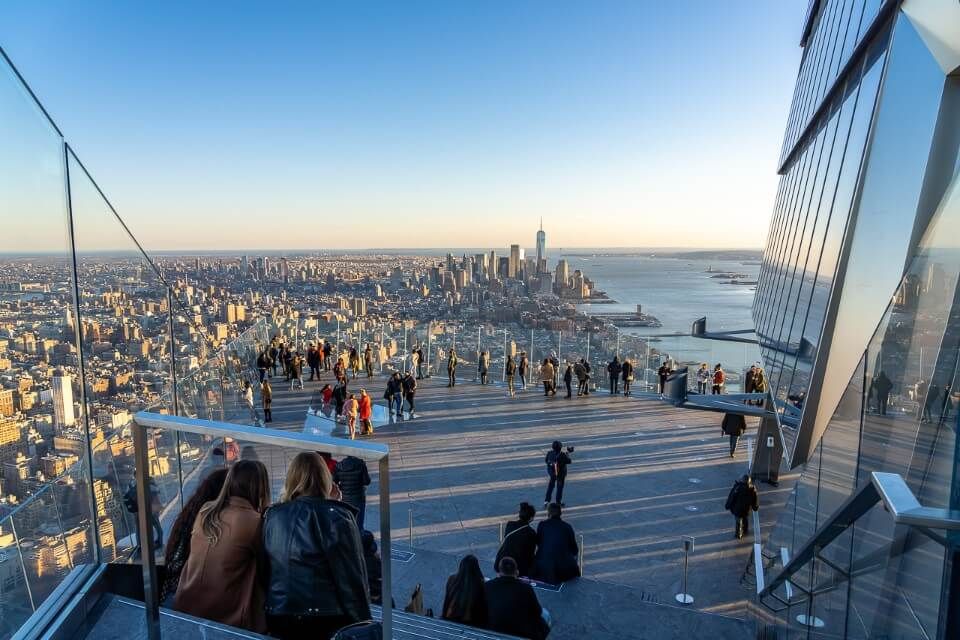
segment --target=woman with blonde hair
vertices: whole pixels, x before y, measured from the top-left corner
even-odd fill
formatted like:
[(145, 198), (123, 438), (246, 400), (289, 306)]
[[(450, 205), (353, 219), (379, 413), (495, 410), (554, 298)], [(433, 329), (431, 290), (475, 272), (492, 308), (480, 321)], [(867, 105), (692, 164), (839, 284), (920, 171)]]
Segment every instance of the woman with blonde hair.
[(268, 510), (264, 518), (263, 538), (269, 569), (266, 608), (268, 626), (272, 635), (283, 639), (306, 638), (325, 640), (346, 625), (370, 619), (370, 605), (362, 543), (353, 508), (342, 502), (326, 465), (317, 453), (304, 452), (297, 455), (289, 466), (281, 502)]
[(260, 461), (240, 460), (230, 467), (222, 488), (215, 499), (205, 504), (198, 513), (191, 536), (189, 557), (183, 569), (174, 602), (174, 608), (188, 614), (260, 633), (267, 629), (264, 611), (264, 594), (258, 568), (264, 559), (262, 541), (262, 512), (270, 504), (268, 471)]

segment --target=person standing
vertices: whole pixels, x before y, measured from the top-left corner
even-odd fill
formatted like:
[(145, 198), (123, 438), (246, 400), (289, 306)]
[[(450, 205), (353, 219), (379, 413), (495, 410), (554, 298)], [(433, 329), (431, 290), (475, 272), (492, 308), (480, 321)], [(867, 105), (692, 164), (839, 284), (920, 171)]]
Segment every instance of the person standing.
[(544, 504), (549, 505), (552, 501), (553, 492), (555, 487), (557, 492), (557, 503), (563, 506), (562, 501), (568, 465), (572, 463), (570, 455), (574, 450), (572, 446), (563, 451), (563, 444), (559, 441), (554, 441), (551, 446), (551, 450), (546, 453), (545, 460), (549, 480), (547, 490), (545, 495)]
[(276, 344), (272, 344), (269, 350), (270, 367), (272, 370), (272, 376), (277, 376), (277, 369), (279, 364), (278, 360), (279, 356), (279, 350)]
[(354, 456), (347, 456), (337, 462), (333, 474), (333, 481), (339, 488), (341, 492), (341, 500), (355, 509), (358, 528), (362, 531), (364, 526), (366, 499), (366, 488), (372, 483), (367, 466), (364, 460)]
[(610, 395), (615, 395), (619, 394), (619, 382), (622, 371), (622, 367), (618, 357), (614, 356), (613, 360), (609, 363), (607, 367), (609, 378), (609, 389)]
[(658, 369), (659, 391), (660, 394), (663, 395), (665, 390), (665, 384), (670, 373), (670, 367), (667, 361), (664, 361)]
[(325, 340), (322, 348), (323, 356), (323, 364), (326, 371), (329, 371), (331, 367), (331, 363), (330, 362), (332, 354), (332, 347), (331, 343)]
[[(767, 390), (767, 382), (764, 370), (758, 366), (754, 379), (754, 393), (764, 394)], [(764, 401), (762, 398), (755, 401), (756, 406), (763, 406)]]
[(712, 394), (716, 395), (718, 394), (722, 394), (725, 383), (725, 374), (720, 363), (717, 363), (714, 369), (713, 376)]
[(399, 372), (394, 372), (388, 381), (387, 391), (388, 397), (390, 415), (396, 415), (397, 419), (402, 418), (403, 388), (401, 376)]
[(416, 378), (421, 381), (423, 378), (424, 354), (423, 350), (422, 345), (418, 345), (416, 349), (417, 359), (416, 374)]
[(367, 393), (365, 389), (360, 389), (360, 397), (358, 401), (359, 405), (358, 409), (361, 426), (361, 435), (373, 435), (374, 432), (372, 424), (372, 399)]
[(373, 353), (370, 344), (367, 345), (364, 351), (364, 365), (367, 378), (372, 378), (374, 374), (373, 369)]
[(343, 415), (344, 406), (347, 400), (347, 386), (343, 380), (337, 382), (333, 389), (333, 397), (335, 409), (335, 420), (339, 420)]
[(586, 369), (584, 365), (584, 361), (582, 358), (574, 365), (574, 372), (578, 381), (578, 396), (581, 396), (585, 394), (587, 383)]
[(566, 398), (572, 398), (573, 367), (568, 360), (564, 373), (563, 378), (566, 390)]
[[(417, 389), (417, 382), (412, 370), (406, 374), (402, 381), (402, 392), (408, 406), (409, 418), (412, 419), (416, 417), (415, 410), (415, 396)], [(402, 413), (402, 403), (401, 405), (401, 415)]]
[(515, 397), (515, 391), (514, 380), (516, 372), (516, 364), (513, 358), (513, 356), (508, 354), (505, 366), (505, 377), (508, 390), (508, 396), (512, 398)]
[(254, 404), (254, 394), (252, 386), (250, 382), (245, 380), (243, 383), (243, 402), (250, 414), (251, 420), (255, 426), (260, 426), (260, 420)]
[(729, 436), (730, 446), (730, 458), (734, 457), (737, 445), (740, 438), (746, 430), (746, 422), (743, 415), (738, 414), (726, 413), (722, 421), (722, 433)]
[(487, 384), (489, 365), (489, 352), (480, 352), (478, 360), (478, 369), (480, 382), (483, 386)]
[(360, 358), (359, 353), (355, 346), (351, 346), (349, 352), (349, 366), (352, 372), (351, 380), (357, 377), (360, 370)]
[(545, 358), (540, 368), (540, 375), (544, 390), (544, 395), (547, 396), (555, 395), (555, 389), (553, 388), (555, 375), (553, 366), (549, 359)]
[(272, 388), (268, 379), (264, 379), (261, 384), (261, 393), (264, 415), (264, 422), (272, 422)]
[(526, 352), (525, 351), (521, 351), (518, 368), (518, 373), (520, 377), (521, 387), (522, 390), (526, 390), (527, 382), (527, 377), (529, 368), (529, 364)]
[(307, 364), (310, 370), (310, 376), (309, 380), (319, 379), (319, 361), (318, 352), (313, 343), (310, 343), (308, 349), (306, 357)]
[(758, 511), (759, 507), (758, 493), (749, 474), (745, 474), (735, 482), (726, 500), (725, 507), (735, 518), (735, 535), (737, 539), (742, 539), (744, 535), (749, 534), (749, 518), (751, 510)]
[(711, 379), (711, 375), (707, 363), (702, 363), (700, 367), (697, 371), (696, 376), (698, 387), (698, 393), (703, 394), (707, 394), (709, 383)]
[(316, 349), (316, 358), (318, 371), (317, 376), (319, 380), (319, 371), (324, 370), (325, 364), (325, 357), (323, 349), (323, 342), (318, 342)]
[(348, 397), (343, 410), (347, 420), (348, 429), (350, 440), (355, 439), (356, 435), (355, 426), (356, 428), (356, 421), (359, 414), (359, 403), (352, 392)]
[(290, 362), (288, 366), (288, 370), (290, 382), (290, 390), (292, 391), (296, 385), (302, 390), (304, 388), (302, 375), (303, 359), (299, 353), (291, 354)]
[(881, 370), (873, 380), (871, 384), (877, 400), (877, 412), (884, 417), (887, 413), (888, 400), (893, 386), (892, 382), (885, 372)]
[(286, 347), (284, 343), (279, 343), (278, 347), (278, 351), (277, 360), (280, 364), (281, 370), (284, 376), (285, 380), (288, 380), (287, 370), (288, 352)]
[(267, 371), (270, 367), (270, 358), (267, 351), (265, 350), (259, 354), (256, 362), (259, 375), (259, 380), (261, 384), (267, 375)]
[(456, 383), (456, 369), (458, 362), (456, 351), (452, 347), (449, 351), (447, 363), (448, 383), (447, 387), (454, 387)]
[(633, 365), (629, 359), (625, 359), (622, 364), (621, 373), (623, 382), (624, 396), (629, 396), (631, 392), (631, 388), (634, 377), (634, 369)]

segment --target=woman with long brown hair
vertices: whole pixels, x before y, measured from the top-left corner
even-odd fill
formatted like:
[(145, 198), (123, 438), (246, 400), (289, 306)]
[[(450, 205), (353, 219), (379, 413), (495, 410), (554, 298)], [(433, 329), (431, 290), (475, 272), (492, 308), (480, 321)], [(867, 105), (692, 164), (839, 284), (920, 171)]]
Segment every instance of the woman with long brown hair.
[(264, 545), (269, 566), (269, 581), (266, 604), (267, 620), (271, 635), (284, 639), (307, 638), (325, 640), (346, 625), (370, 619), (370, 602), (360, 535), (353, 508), (339, 500), (340, 495), (323, 460), (318, 453), (304, 452), (297, 455), (289, 466), (281, 501), (265, 513), (263, 532)]
[(469, 554), (464, 557), (459, 564), (457, 573), (449, 576), (446, 585), (442, 616), (444, 619), (484, 629), (487, 623), (487, 606), (484, 588), (485, 580), (476, 556)]
[(257, 575), (259, 565), (263, 560), (261, 512), (270, 504), (270, 486), (266, 468), (260, 461), (240, 460), (230, 467), (220, 494), (200, 509), (191, 536), (191, 552), (183, 571), (174, 604), (175, 609), (196, 616), (261, 633), (266, 631), (263, 590)]
[(191, 497), (184, 505), (171, 528), (165, 551), (165, 573), (160, 592), (160, 601), (162, 602), (172, 595), (176, 593), (182, 572), (190, 555), (191, 547), (191, 534), (200, 509), (207, 503), (217, 498), (224, 485), (227, 474), (227, 468), (217, 468), (204, 477)]

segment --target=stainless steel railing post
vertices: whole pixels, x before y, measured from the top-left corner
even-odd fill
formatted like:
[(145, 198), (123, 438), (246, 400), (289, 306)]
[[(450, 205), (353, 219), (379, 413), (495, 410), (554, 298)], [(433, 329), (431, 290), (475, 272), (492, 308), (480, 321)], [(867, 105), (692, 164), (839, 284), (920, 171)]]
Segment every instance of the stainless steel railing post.
[(392, 608), (393, 604), (392, 589), (391, 525), (390, 502), (389, 467), (389, 456), (385, 455), (379, 462), (379, 478), (380, 522), (382, 569), (382, 616), (381, 620), (384, 640), (392, 640)]

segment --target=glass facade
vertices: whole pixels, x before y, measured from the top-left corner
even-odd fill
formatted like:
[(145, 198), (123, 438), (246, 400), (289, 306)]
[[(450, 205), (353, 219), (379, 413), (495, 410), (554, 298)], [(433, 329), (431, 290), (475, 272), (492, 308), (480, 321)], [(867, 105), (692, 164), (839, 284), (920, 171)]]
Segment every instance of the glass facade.
[[(953, 132), (960, 119), (957, 78), (947, 77), (932, 55), (925, 34), (900, 10), (881, 11), (880, 3), (819, 2), (798, 79), (797, 95), (814, 95), (812, 108), (795, 97), (785, 142), (782, 173), (754, 307), (756, 327), (785, 446), (800, 475), (779, 520), (764, 539), (768, 558), (774, 558), (771, 577), (809, 542), (812, 536), (876, 472), (900, 474), (923, 507), (955, 510), (960, 504), (960, 456), (956, 440), (960, 391), (960, 185), (958, 143)], [(915, 527), (898, 526), (881, 503), (849, 525), (790, 578), (791, 598), (783, 586), (774, 592), (784, 603), (764, 599), (757, 607), (757, 619), (780, 638), (957, 638), (958, 597), (954, 567), (959, 553), (955, 534), (935, 535)], [(816, 89), (813, 58), (826, 58), (830, 32), (846, 71), (834, 76), (835, 87)], [(870, 30), (870, 38), (851, 48), (849, 37)], [(819, 115), (802, 125), (805, 112)]]

